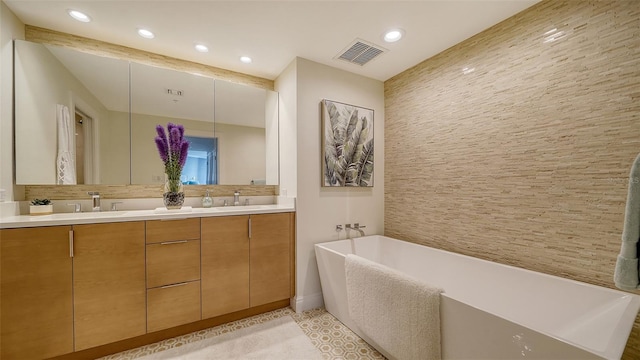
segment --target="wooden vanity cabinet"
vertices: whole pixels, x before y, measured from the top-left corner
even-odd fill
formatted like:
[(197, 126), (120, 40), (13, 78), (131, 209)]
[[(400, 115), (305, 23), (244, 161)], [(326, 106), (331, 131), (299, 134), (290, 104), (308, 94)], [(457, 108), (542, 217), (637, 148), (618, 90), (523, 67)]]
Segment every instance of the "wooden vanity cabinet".
[(147, 332), (153, 332), (201, 320), (201, 287), (200, 283), (201, 271), (200, 218), (195, 218), (188, 219), (168, 220), (163, 221), (155, 220), (146, 222), (146, 262), (147, 294)]
[(109, 348), (124, 339), (151, 339), (174, 333), (176, 327), (187, 324), (192, 327), (210, 326), (228, 318), (240, 318), (261, 309), (272, 309), (283, 306), (293, 295), (294, 213), (267, 214), (194, 218), (162, 221), (158, 220), (11, 229), (0, 230), (0, 298), (1, 318), (0, 359), (39, 359), (79, 352), (78, 357), (84, 357), (105, 345)]
[(292, 270), (292, 240), (293, 213), (277, 213), (272, 214), (214, 217), (202, 219), (202, 302), (203, 319), (291, 298)]
[(292, 264), (291, 259), (292, 229), (293, 213), (277, 213), (273, 214), (251, 215), (250, 262), (250, 306), (253, 307), (289, 298), (291, 297), (291, 290)]
[(77, 351), (141, 335), (146, 334), (145, 259), (145, 222), (121, 222), (100, 224), (78, 225), (73, 226), (74, 237), (73, 279), (74, 303), (75, 349)]
[(249, 308), (249, 240), (248, 233), (249, 215), (231, 216), (202, 218), (202, 315), (203, 319), (221, 315)]
[(70, 255), (70, 246), (69, 233), (72, 226), (53, 226), (36, 228), (8, 229), (0, 230), (0, 280), (1, 314), (0, 327), (1, 331), (0, 358), (4, 360), (19, 359), (41, 359), (73, 352), (73, 324), (72, 259)]

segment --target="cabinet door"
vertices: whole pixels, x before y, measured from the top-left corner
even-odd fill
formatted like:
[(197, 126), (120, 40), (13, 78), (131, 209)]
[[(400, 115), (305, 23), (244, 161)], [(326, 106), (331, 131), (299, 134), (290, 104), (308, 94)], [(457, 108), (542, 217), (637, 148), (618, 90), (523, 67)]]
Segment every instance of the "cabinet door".
[(72, 260), (70, 256), (69, 237), (70, 226), (49, 227), (0, 230), (1, 287), (0, 291), (1, 297), (1, 346), (0, 359), (36, 359), (47, 358), (73, 352), (72, 271)]
[(251, 215), (250, 264), (250, 306), (252, 307), (290, 298), (291, 284), (290, 248), (291, 240), (291, 213), (279, 213), (277, 214)]
[(81, 350), (145, 334), (146, 330), (145, 242), (145, 222), (124, 222), (116, 223), (81, 225), (74, 226), (74, 245), (73, 278), (75, 326), (75, 351)]
[(202, 236), (201, 240), (202, 252), (202, 273), (201, 277), (202, 289), (202, 318), (205, 319), (249, 308), (249, 249), (248, 226), (249, 216), (226, 216), (224, 217), (216, 217), (202, 218)]

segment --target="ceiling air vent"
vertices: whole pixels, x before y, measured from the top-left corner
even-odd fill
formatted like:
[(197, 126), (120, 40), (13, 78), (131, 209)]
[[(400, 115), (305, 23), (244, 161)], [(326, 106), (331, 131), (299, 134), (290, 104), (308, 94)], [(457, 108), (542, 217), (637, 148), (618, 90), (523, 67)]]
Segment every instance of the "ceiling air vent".
[(364, 65), (375, 58), (379, 55), (387, 51), (387, 50), (381, 47), (371, 43), (365, 41), (360, 39), (356, 39), (356, 40), (338, 55), (335, 58), (359, 65), (361, 66)]

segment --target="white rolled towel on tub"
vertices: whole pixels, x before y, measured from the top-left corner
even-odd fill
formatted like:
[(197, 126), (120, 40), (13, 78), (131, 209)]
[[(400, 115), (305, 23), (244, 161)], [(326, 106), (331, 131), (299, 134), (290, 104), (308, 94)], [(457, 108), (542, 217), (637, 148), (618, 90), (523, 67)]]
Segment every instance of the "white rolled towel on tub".
[(405, 360), (414, 359), (441, 359), (440, 326), (440, 295), (442, 289), (432, 286), (385, 266), (349, 253), (345, 260), (345, 267), (349, 315), (355, 323), (383, 354), (393, 359)]

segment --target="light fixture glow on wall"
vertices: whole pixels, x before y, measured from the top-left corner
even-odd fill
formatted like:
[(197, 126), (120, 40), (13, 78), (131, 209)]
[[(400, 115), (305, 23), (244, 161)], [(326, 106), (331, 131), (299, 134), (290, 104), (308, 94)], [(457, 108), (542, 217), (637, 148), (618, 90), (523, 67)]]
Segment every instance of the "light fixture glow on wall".
[(252, 59), (250, 57), (246, 56), (242, 56), (241, 55), (240, 60), (242, 63), (248, 64), (252, 63)]
[(70, 9), (67, 11), (70, 16), (79, 21), (84, 22), (90, 22), (91, 20), (91, 18), (87, 15), (79, 11)]
[(139, 28), (137, 32), (141, 37), (149, 39), (153, 39), (155, 37), (154, 33), (146, 29), (140, 28)]
[(394, 29), (387, 31), (384, 35), (384, 41), (389, 42), (395, 42), (399, 40), (403, 37), (404, 33), (404, 31), (400, 29)]
[(195, 49), (199, 52), (205, 53), (209, 51), (208, 47), (204, 45), (200, 44), (196, 44), (195, 47)]

